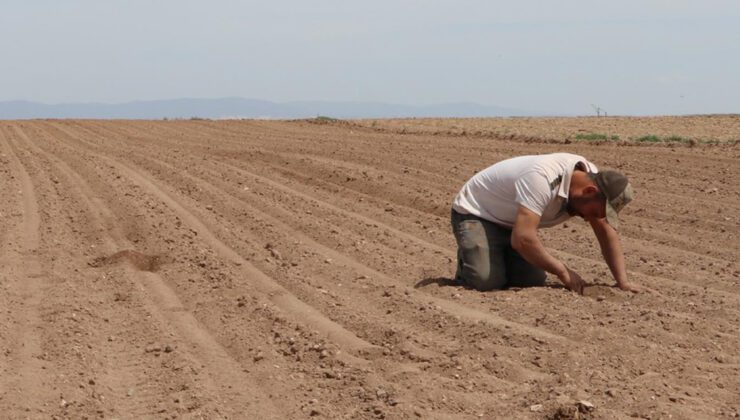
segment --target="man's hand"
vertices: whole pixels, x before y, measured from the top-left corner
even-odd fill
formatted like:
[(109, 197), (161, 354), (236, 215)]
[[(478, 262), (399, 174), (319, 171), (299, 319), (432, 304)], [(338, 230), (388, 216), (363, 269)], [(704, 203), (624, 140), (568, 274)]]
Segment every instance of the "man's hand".
[(624, 282), (620, 284), (618, 284), (618, 287), (622, 290), (629, 291), (634, 293), (638, 293), (642, 291), (642, 289), (638, 286), (634, 284), (628, 282)]
[(585, 282), (582, 277), (571, 269), (567, 268), (566, 272), (559, 276), (560, 281), (566, 286), (569, 290), (574, 291), (583, 296), (583, 291), (585, 284)]

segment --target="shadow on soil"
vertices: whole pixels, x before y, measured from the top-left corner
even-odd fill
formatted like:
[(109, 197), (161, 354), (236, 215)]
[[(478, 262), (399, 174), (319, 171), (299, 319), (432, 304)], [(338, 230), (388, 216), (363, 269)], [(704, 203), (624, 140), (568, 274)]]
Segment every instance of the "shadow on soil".
[[(475, 289), (463, 283), (462, 281), (447, 277), (427, 277), (415, 283), (414, 288), (417, 289), (422, 288), (430, 285), (435, 284), (439, 287), (455, 287), (473, 290)], [(498, 292), (506, 290), (515, 291), (523, 289), (525, 287), (509, 287), (499, 290), (492, 290), (489, 292)], [(561, 288), (564, 286), (557, 284), (547, 284), (544, 286), (529, 286), (532, 287), (544, 287)]]
[(427, 277), (415, 283), (414, 288), (417, 289), (431, 285), (435, 284), (439, 287), (452, 286), (454, 287), (467, 288), (463, 283), (453, 278), (443, 277)]
[[(613, 301), (621, 301), (626, 299), (626, 296), (620, 292), (615, 286), (600, 283), (594, 284), (585, 284), (584, 289), (583, 296), (600, 301), (604, 300)], [(453, 278), (437, 276), (429, 276), (418, 281), (413, 287), (416, 289), (424, 288), (433, 285), (440, 287), (453, 287), (471, 290), (475, 289)], [(489, 292), (513, 291), (517, 291), (539, 287), (551, 289), (566, 289), (563, 284), (549, 281), (542, 286), (518, 287), (510, 287), (500, 290), (493, 290)]]

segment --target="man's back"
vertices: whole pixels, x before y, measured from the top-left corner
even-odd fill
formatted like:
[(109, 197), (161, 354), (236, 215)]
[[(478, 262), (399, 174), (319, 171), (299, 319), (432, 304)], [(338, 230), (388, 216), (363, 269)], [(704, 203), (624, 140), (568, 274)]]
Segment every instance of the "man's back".
[(508, 228), (513, 227), (519, 206), (524, 206), (541, 216), (540, 227), (549, 227), (568, 219), (569, 215), (563, 208), (568, 196), (568, 189), (574, 168), (580, 162), (591, 172), (597, 172), (597, 167), (581, 156), (568, 153), (556, 153), (552, 154), (521, 156), (501, 161), (476, 174), (463, 186), (453, 202), (453, 209), (462, 214), (471, 214)]

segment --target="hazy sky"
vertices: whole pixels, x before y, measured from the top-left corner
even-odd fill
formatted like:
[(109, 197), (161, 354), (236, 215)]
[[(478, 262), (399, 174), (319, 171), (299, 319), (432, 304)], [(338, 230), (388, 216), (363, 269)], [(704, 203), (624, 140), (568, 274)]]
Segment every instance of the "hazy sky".
[(614, 114), (740, 113), (740, 1), (734, 0), (551, 0), (464, 1), (342, 0), (193, 1), (181, 0), (1, 0), (0, 31), (0, 101), (20, 99), (44, 102), (122, 102), (134, 100), (234, 96), (280, 101), (303, 100), (380, 101), (407, 104), (427, 104), (465, 101), (562, 114), (591, 114), (593, 103)]

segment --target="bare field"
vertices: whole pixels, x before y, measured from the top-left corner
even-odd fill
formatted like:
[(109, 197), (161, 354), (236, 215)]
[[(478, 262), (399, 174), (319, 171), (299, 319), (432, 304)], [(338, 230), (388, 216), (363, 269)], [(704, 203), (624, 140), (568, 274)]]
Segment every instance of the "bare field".
[[(678, 418), (731, 418), (740, 416), (740, 183), (740, 148), (731, 145), (655, 146), (632, 147), (565, 140), (582, 130), (626, 137), (651, 134), (729, 141), (740, 138), (737, 117), (691, 117), (648, 120), (609, 117), (600, 119), (394, 120), (349, 122), (315, 121), (0, 121), (0, 166), (3, 176), (0, 206), (0, 339), (0, 409), (6, 418), (367, 418), (475, 419), (480, 418)], [(482, 293), (453, 286), (455, 247), (449, 226), (449, 204), (460, 186), (475, 172), (510, 156), (557, 151), (579, 152), (603, 168), (616, 168), (631, 176), (637, 199), (623, 211), (621, 234), (631, 280), (650, 290), (634, 295), (615, 289), (589, 227), (579, 219), (541, 232), (546, 246), (592, 283), (583, 297), (564, 290), (551, 278), (550, 287)], [(576, 403), (590, 401), (592, 410)]]
[(589, 141), (602, 140), (610, 142), (705, 143), (740, 143), (740, 115), (704, 115), (700, 116), (631, 117), (536, 117), (437, 119), (422, 118), (414, 119), (404, 119), (356, 120), (356, 124), (385, 131), (391, 131), (407, 134), (457, 135), (462, 134), (473, 136), (546, 141)]

